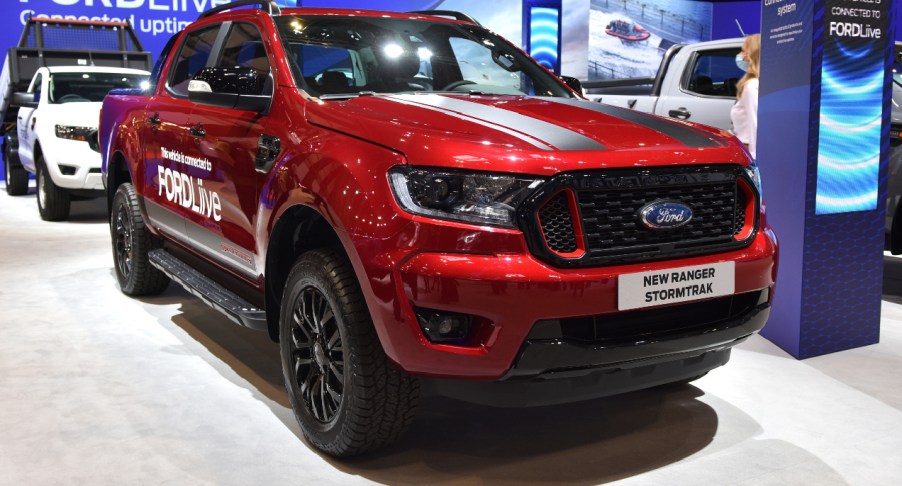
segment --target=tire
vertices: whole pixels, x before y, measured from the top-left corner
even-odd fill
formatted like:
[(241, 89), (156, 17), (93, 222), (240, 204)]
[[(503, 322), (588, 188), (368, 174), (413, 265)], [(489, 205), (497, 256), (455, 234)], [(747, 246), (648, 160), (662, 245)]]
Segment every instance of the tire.
[(125, 182), (117, 190), (113, 199), (110, 220), (110, 228), (115, 272), (121, 291), (127, 295), (136, 296), (156, 295), (164, 291), (170, 282), (169, 277), (150, 264), (148, 252), (160, 246), (160, 242), (148, 230), (143, 219), (133, 185)]
[(41, 218), (46, 221), (61, 221), (67, 219), (69, 214), (71, 201), (68, 191), (57, 186), (47, 172), (43, 158), (39, 156), (36, 161), (37, 197), (38, 208)]
[(28, 190), (28, 174), (13, 152), (12, 143), (8, 142), (5, 145), (4, 155), (5, 177), (6, 190), (9, 195), (13, 196), (17, 196), (26, 194)]
[(298, 259), (290, 273), (283, 295), (280, 322), (280, 347), (286, 387), (294, 413), (307, 440), (316, 448), (332, 456), (347, 457), (385, 446), (400, 437), (414, 419), (419, 400), (419, 381), (398, 369), (385, 356), (354, 273), (346, 257), (332, 249), (308, 251)]

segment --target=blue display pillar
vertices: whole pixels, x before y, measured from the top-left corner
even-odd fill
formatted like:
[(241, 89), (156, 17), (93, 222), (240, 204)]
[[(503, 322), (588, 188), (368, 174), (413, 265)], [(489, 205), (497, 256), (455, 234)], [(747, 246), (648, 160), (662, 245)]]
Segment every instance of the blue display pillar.
[(758, 149), (758, 161), (762, 174), (767, 216), (780, 241), (779, 270), (771, 317), (762, 334), (798, 359), (876, 343), (879, 339), (889, 121), (891, 94), (893, 24), (888, 0), (763, 0)]
[(562, 0), (523, 0), (523, 45), (526, 51), (537, 61), (545, 67), (559, 75), (561, 71)]

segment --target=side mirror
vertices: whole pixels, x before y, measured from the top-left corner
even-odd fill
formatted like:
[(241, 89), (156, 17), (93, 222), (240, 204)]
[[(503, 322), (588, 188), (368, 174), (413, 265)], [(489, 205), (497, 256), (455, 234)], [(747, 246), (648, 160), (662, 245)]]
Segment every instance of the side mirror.
[(584, 93), (583, 88), (581, 82), (577, 78), (569, 76), (559, 76), (563, 83), (582, 96)]
[(36, 108), (39, 103), (38, 98), (40, 93), (15, 92), (12, 97), (10, 105), (16, 107), (32, 108)]
[(202, 69), (194, 77), (189, 83), (188, 94), (190, 100), (197, 103), (228, 108), (264, 113), (268, 111), (272, 97), (272, 81), (268, 73), (264, 74), (250, 68), (239, 68), (215, 67)]

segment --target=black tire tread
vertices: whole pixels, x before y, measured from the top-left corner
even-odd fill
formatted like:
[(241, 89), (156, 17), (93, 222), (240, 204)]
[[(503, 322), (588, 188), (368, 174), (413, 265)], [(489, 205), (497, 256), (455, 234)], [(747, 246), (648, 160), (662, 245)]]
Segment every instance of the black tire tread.
[[(123, 183), (118, 188), (114, 196), (110, 218), (110, 226), (114, 263), (114, 267), (122, 292), (131, 296), (148, 296), (161, 294), (168, 286), (170, 281), (169, 277), (150, 263), (148, 255), (149, 251), (160, 247), (160, 242), (149, 231), (141, 213), (134, 187), (131, 183)], [(126, 204), (132, 222), (133, 248), (131, 275), (125, 277), (120, 274), (116, 262), (117, 254), (116, 249), (115, 218), (119, 204)]]
[(71, 199), (68, 191), (58, 186), (53, 182), (52, 177), (48, 174), (42, 157), (39, 157), (36, 163), (38, 182), (38, 191), (40, 191), (41, 180), (46, 179), (45, 185), (46, 189), (46, 197), (43, 205), (39, 194), (38, 196), (38, 207), (41, 218), (46, 221), (61, 221), (67, 219), (70, 211)]
[(334, 440), (325, 442), (302, 426), (306, 438), (317, 448), (333, 456), (344, 457), (356, 455), (385, 446), (397, 440), (409, 427), (415, 417), (419, 402), (419, 381), (395, 367), (387, 358), (382, 348), (353, 270), (345, 256), (335, 249), (319, 249), (304, 253), (289, 275), (288, 282), (293, 281), (294, 274), (322, 269), (331, 281), (338, 296), (348, 335), (344, 336), (347, 353), (355, 355), (346, 357), (356, 378), (350, 381), (353, 388), (349, 391), (347, 385), (343, 397), (347, 402), (346, 418)]
[(5, 179), (7, 193), (11, 196), (19, 196), (28, 193), (28, 173), (21, 164), (18, 156), (17, 143), (17, 139), (12, 133), (3, 145), (4, 151)]
[(5, 181), (7, 194), (11, 196), (19, 196), (28, 193), (28, 174), (18, 161), (17, 157), (11, 157), (11, 149), (7, 149), (4, 164), (6, 165), (5, 170)]

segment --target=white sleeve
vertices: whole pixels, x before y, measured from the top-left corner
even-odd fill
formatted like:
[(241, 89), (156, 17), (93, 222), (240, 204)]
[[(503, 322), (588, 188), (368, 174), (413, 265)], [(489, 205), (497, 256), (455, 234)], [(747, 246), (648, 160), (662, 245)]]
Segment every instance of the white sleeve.
[(758, 111), (759, 83), (757, 79), (747, 83), (743, 92), (741, 99), (748, 122), (749, 136), (749, 150), (753, 157), (756, 157), (757, 136), (758, 124)]

